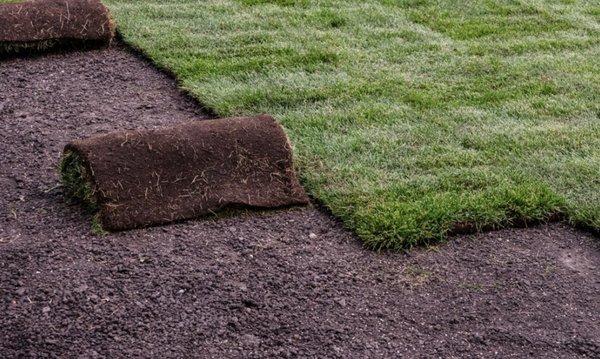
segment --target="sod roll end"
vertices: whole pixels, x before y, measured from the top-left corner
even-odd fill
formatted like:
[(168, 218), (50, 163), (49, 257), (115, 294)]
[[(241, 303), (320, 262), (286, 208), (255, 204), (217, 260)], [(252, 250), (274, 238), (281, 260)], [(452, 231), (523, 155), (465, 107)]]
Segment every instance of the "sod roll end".
[(61, 177), (66, 194), (81, 201), (91, 210), (97, 212), (102, 228), (111, 231), (125, 230), (194, 218), (228, 208), (248, 207), (253, 208), (270, 208), (308, 204), (308, 198), (298, 181), (293, 168), (291, 146), (281, 126), (270, 116), (195, 121), (163, 129), (115, 132), (69, 143), (65, 148), (61, 164)]

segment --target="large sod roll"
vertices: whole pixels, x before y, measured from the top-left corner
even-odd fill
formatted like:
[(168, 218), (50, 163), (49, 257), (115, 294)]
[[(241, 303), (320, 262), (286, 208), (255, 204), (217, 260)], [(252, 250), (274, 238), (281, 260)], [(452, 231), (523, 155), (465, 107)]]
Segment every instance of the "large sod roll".
[(97, 46), (107, 44), (113, 39), (115, 31), (115, 25), (107, 8), (98, 0), (34, 0), (21, 2), (0, 4), (0, 55), (4, 55), (24, 51), (36, 51), (63, 46), (67, 47), (78, 46)]
[(69, 143), (65, 148), (61, 164), (61, 178), (67, 194), (82, 201), (90, 208), (98, 212), (98, 219), (103, 229), (111, 231), (123, 230), (187, 219), (215, 212), (224, 208), (241, 207), (268, 208), (307, 204), (308, 198), (296, 177), (293, 167), (291, 146), (282, 128), (272, 117), (264, 115), (259, 117), (193, 121), (168, 128), (153, 130), (115, 132)]

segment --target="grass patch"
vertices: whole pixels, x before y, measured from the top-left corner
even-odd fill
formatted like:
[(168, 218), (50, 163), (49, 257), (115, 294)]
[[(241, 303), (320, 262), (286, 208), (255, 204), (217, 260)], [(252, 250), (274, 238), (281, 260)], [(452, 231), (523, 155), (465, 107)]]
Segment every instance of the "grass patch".
[(507, 226), (516, 221), (545, 219), (553, 213), (562, 212), (574, 223), (600, 228), (600, 41), (598, 17), (600, 3), (593, 1), (527, 0), (469, 1), (447, 0), (248, 0), (166, 1), (106, 0), (125, 39), (177, 75), (183, 87), (221, 116), (269, 113), (281, 120), (293, 143), (303, 185), (372, 248), (403, 248), (444, 238), (456, 223), (471, 223), (479, 228)]
[(91, 177), (80, 155), (71, 151), (67, 151), (63, 156), (59, 165), (60, 180), (66, 195), (76, 201), (81, 203), (88, 212), (93, 213), (97, 212), (99, 208), (97, 197), (90, 179)]
[(104, 229), (101, 223), (101, 218), (100, 220), (99, 214), (95, 214), (92, 218), (91, 227), (91, 233), (97, 236), (104, 236), (109, 234), (109, 232)]
[(88, 213), (92, 215), (91, 224), (91, 233), (98, 236), (106, 236), (109, 232), (102, 227), (99, 211), (100, 209), (97, 197), (91, 180), (91, 176), (80, 155), (72, 151), (66, 151), (63, 155), (59, 164), (59, 171), (60, 179), (65, 195), (73, 201), (79, 203)]

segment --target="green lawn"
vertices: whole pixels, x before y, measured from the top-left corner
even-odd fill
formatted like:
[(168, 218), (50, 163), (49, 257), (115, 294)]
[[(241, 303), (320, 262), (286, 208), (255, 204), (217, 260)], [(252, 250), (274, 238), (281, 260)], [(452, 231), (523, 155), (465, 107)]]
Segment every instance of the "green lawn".
[(457, 223), (481, 226), (506, 226), (518, 219), (544, 219), (553, 212), (563, 212), (575, 223), (600, 229), (600, 0), (503, 0), (499, 1), (441, 0), (195, 0), (106, 0), (126, 41), (143, 50), (160, 65), (173, 71), (186, 89), (221, 116), (267, 113), (277, 116), (291, 137), (303, 185), (371, 247), (398, 249), (443, 238)]

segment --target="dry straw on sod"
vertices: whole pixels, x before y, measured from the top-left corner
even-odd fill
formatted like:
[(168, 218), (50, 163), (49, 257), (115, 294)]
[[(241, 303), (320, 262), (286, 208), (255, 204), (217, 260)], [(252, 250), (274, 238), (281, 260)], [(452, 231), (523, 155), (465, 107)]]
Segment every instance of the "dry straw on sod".
[(299, 183), (293, 168), (291, 146), (281, 126), (270, 115), (258, 117), (195, 121), (163, 129), (136, 131), (122, 131), (74, 141), (66, 146), (61, 165), (61, 178), (67, 194), (85, 203), (87, 208), (97, 213), (98, 224), (105, 230), (114, 231), (160, 224), (192, 218), (216, 212), (223, 209), (244, 207), (267, 208), (308, 204), (308, 198)]
[(34, 0), (36, 1), (13, 2), (0, 4), (0, 57), (25, 52), (38, 52), (44, 50), (60, 48), (69, 48), (94, 47), (109, 44), (115, 35), (115, 24), (111, 17), (109, 10), (98, 0)]

